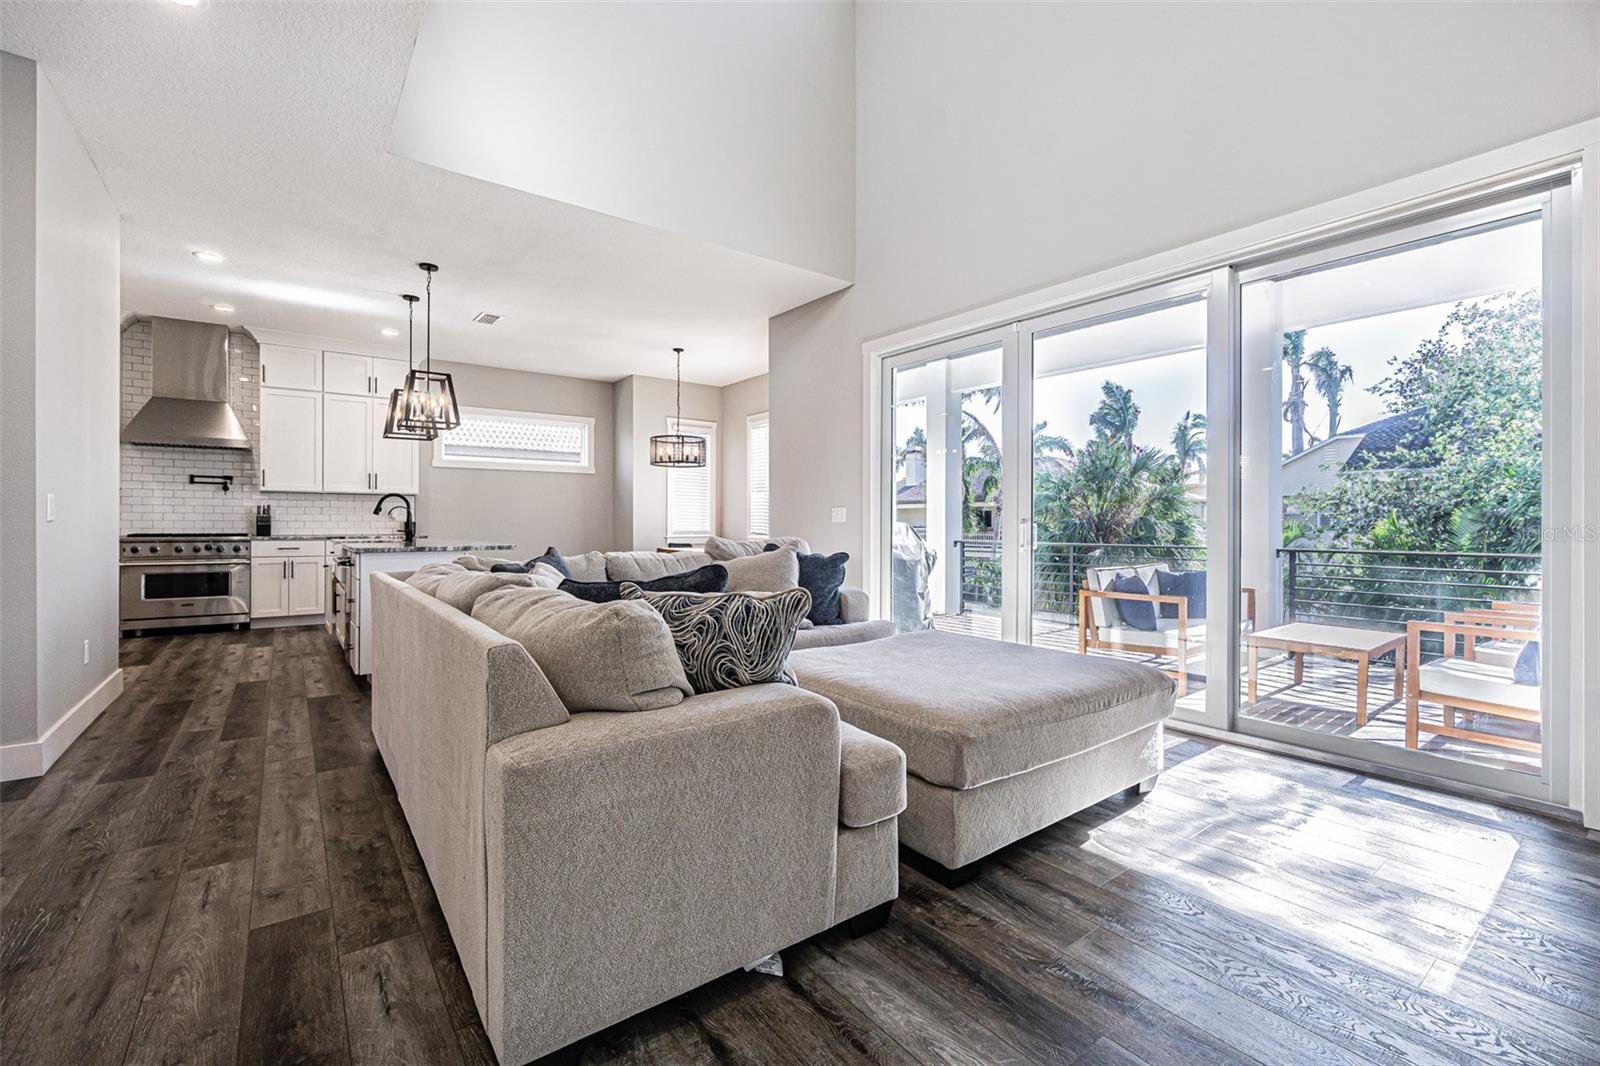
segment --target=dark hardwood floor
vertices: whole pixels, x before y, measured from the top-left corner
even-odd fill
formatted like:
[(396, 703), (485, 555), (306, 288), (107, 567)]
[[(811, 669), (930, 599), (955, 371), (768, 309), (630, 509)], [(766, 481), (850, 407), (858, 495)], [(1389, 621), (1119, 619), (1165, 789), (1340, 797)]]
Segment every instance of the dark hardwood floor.
[[(1151, 796), (1114, 798), (1000, 853), (971, 884), (948, 891), (902, 864), (901, 898), (887, 927), (856, 940), (836, 931), (784, 951), (784, 977), (733, 973), (583, 1042), (578, 1057), (597, 1063), (1053, 1063), (1104, 1066), (1213, 1063), (1600, 1063), (1600, 849), (1577, 828), (1520, 812), (1172, 734), (1165, 773)], [(126, 692), (44, 777), (0, 788), (0, 1056), (6, 1063), (465, 1063), (493, 1061), (445, 925), (369, 732), (369, 701), (318, 628), (155, 636), (123, 642)]]

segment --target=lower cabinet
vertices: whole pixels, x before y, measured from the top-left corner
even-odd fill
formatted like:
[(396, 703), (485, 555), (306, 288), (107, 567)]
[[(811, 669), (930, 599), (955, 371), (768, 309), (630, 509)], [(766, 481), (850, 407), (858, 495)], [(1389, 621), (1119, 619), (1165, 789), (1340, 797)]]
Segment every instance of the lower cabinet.
[(324, 614), (327, 591), (327, 561), (322, 540), (298, 542), (257, 542), (254, 546), (251, 567), (251, 618), (258, 619), (281, 617), (320, 616)]

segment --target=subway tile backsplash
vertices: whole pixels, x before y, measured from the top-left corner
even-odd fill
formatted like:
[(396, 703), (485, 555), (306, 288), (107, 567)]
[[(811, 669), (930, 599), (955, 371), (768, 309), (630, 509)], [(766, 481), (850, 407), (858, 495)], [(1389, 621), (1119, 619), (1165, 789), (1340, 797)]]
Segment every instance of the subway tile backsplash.
[[(123, 533), (200, 532), (253, 532), (255, 508), (260, 504), (272, 505), (274, 533), (391, 533), (400, 530), (397, 520), (371, 514), (375, 496), (345, 494), (265, 493), (260, 490), (254, 451), (169, 448), (122, 444), (121, 449), (121, 524)], [(259, 447), (259, 350), (251, 336), (236, 330), (230, 333), (229, 398), (255, 448)], [(121, 426), (126, 426), (151, 393), (151, 350), (149, 321), (136, 321), (123, 330), (121, 344)], [(217, 486), (188, 484), (190, 474), (234, 476), (232, 490), (225, 493)]]

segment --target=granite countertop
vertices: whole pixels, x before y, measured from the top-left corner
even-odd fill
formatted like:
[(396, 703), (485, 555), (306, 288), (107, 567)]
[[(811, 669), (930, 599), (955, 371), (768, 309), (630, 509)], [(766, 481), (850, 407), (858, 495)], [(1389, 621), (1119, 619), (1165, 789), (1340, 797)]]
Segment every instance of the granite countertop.
[(399, 540), (404, 535), (398, 532), (390, 534), (356, 533), (287, 532), (286, 532), (264, 535), (252, 535), (251, 539), (259, 541), (302, 540), (322, 539), (336, 541), (362, 541)]
[(488, 551), (512, 551), (516, 546), (512, 544), (479, 543), (463, 542), (456, 543), (442, 542), (437, 543), (424, 541), (411, 545), (400, 543), (346, 543), (345, 550), (353, 554), (441, 552), (466, 553)]

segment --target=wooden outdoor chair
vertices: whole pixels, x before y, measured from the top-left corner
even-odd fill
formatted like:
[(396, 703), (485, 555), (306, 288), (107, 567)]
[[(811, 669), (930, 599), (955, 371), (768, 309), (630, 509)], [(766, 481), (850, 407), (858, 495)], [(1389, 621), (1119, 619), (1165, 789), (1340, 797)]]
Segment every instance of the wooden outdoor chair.
[[(1536, 621), (1501, 611), (1498, 622), (1473, 617), (1464, 621), (1408, 622), (1407, 661), (1411, 664), (1406, 681), (1406, 747), (1417, 748), (1420, 733), (1443, 735), (1526, 752), (1540, 752), (1541, 742), (1497, 735), (1456, 723), (1455, 711), (1479, 713), (1525, 722), (1541, 723), (1541, 686), (1515, 683), (1513, 663), (1503, 665), (1453, 653), (1457, 643), (1464, 640), (1468, 649), (1481, 638), (1523, 646), (1540, 638)], [(1420, 657), (1420, 642), (1422, 633), (1438, 633), (1443, 640), (1445, 655), (1425, 664)], [(1442, 705), (1442, 724), (1435, 726), (1420, 721), (1419, 706), (1423, 699)], [(1452, 616), (1493, 612), (1451, 612)]]

